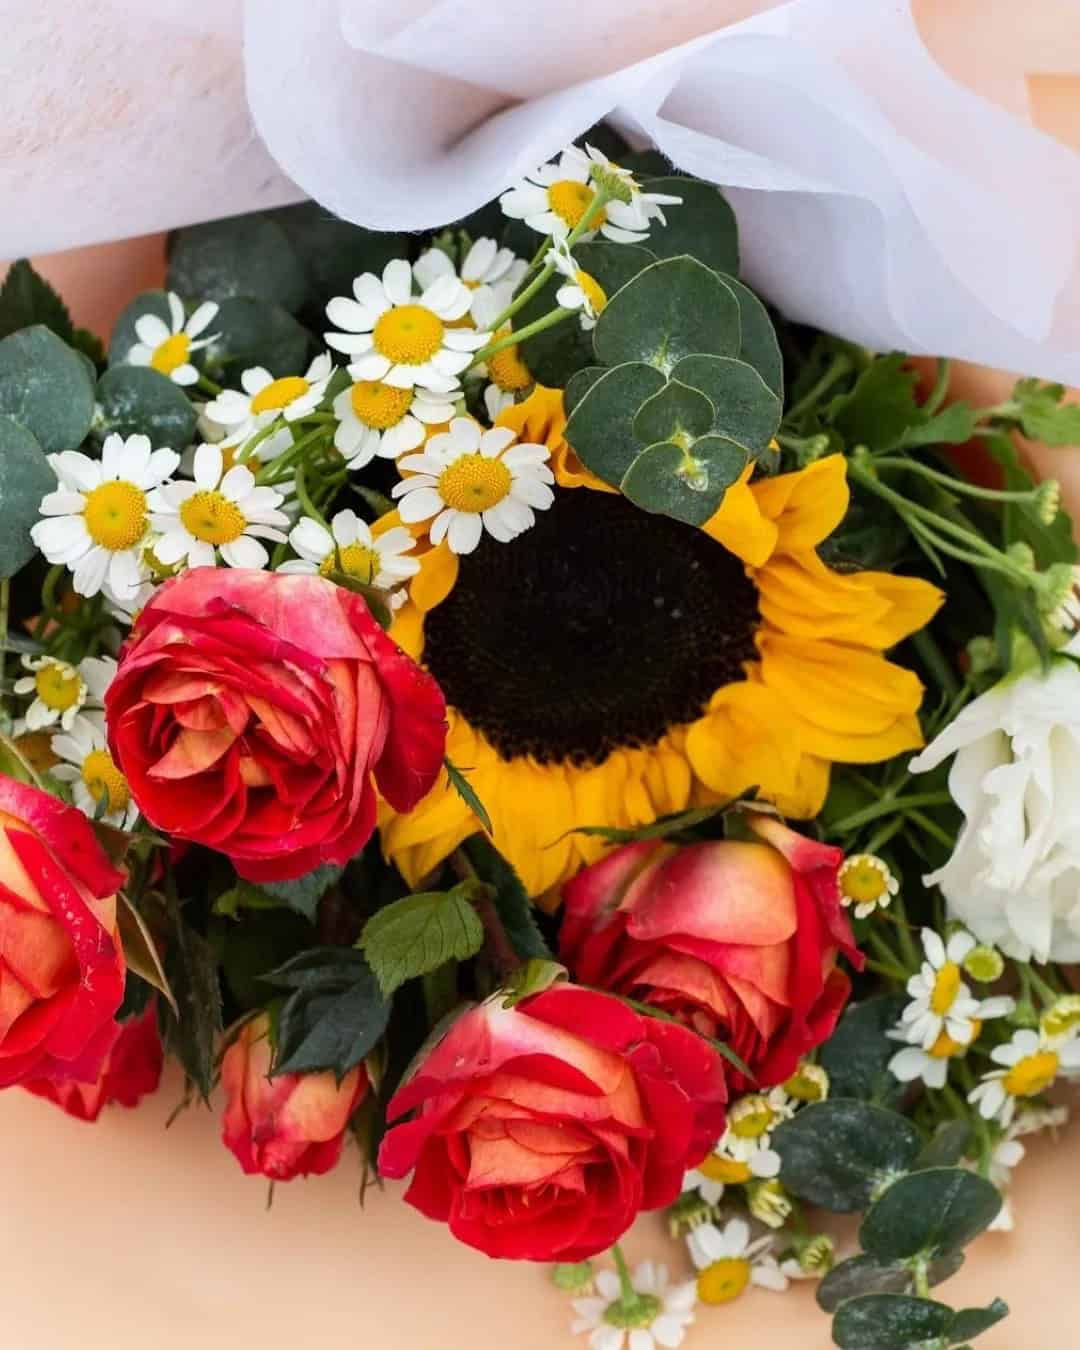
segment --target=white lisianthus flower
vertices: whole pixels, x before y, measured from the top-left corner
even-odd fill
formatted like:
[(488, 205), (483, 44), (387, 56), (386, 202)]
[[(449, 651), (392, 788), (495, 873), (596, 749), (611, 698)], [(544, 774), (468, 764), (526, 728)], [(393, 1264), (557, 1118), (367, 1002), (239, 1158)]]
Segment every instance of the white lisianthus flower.
[(910, 765), (914, 773), (929, 771), (955, 753), (948, 789), (966, 819), (950, 860), (924, 880), (940, 886), (951, 910), (983, 943), (991, 943), (1018, 960), (1080, 961), (1080, 671), (1071, 659), (1058, 659), (1047, 674), (1032, 671), (997, 685), (970, 704)]

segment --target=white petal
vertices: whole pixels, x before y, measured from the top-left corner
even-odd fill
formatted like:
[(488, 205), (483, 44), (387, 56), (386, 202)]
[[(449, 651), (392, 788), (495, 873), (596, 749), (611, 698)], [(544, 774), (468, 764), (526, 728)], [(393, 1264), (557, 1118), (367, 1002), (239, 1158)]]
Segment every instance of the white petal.
[(204, 490), (216, 489), (221, 479), (223, 464), (222, 450), (216, 445), (204, 442), (196, 448), (193, 464), (193, 477), (198, 487)]
[(142, 343), (146, 345), (151, 351), (164, 342), (171, 336), (171, 331), (162, 319), (158, 315), (151, 313), (146, 313), (139, 316), (135, 321), (134, 328), (136, 334)]
[(219, 308), (218, 304), (212, 301), (205, 301), (198, 306), (187, 321), (185, 330), (190, 337), (194, 338), (199, 336), (204, 331), (217, 315)]
[(379, 315), (357, 301), (344, 297), (334, 297), (326, 306), (327, 317), (332, 324), (349, 332), (366, 333), (372, 331)]
[(188, 387), (197, 383), (199, 378), (199, 373), (196, 367), (189, 363), (184, 363), (171, 370), (169, 377), (172, 382), (182, 387)]
[(454, 267), (450, 260), (442, 249), (433, 247), (425, 251), (413, 265), (414, 275), (422, 290), (426, 290), (439, 278), (446, 275), (455, 276)]
[(246, 533), (229, 543), (222, 545), (220, 551), (225, 561), (232, 567), (255, 569), (263, 569), (269, 560), (269, 555), (261, 543)]
[(402, 496), (399, 507), (400, 518), (406, 523), (413, 523), (428, 519), (443, 509), (444, 504), (442, 498), (434, 488), (424, 487), (408, 492)]
[(76, 593), (89, 598), (100, 592), (109, 569), (110, 554), (104, 549), (96, 545), (80, 558), (73, 571), (73, 587)]
[(382, 276), (382, 281), (386, 294), (394, 306), (406, 305), (412, 297), (412, 271), (408, 262), (403, 259), (395, 259), (386, 264)]
[(252, 493), (255, 485), (255, 479), (250, 469), (243, 464), (236, 464), (225, 473), (220, 483), (220, 491), (225, 497), (237, 503)]
[(185, 317), (183, 304), (180, 298), (175, 292), (169, 291), (167, 295), (167, 301), (170, 312), (172, 333), (180, 333), (183, 329)]
[[(372, 351), (359, 354), (356, 361), (350, 365), (350, 371), (357, 380), (382, 380), (386, 379), (392, 367), (390, 360), (377, 352)], [(329, 334), (326, 336), (328, 343), (333, 335)]]
[(272, 383), (274, 378), (270, 371), (263, 367), (258, 366), (244, 369), (241, 376), (241, 386), (250, 395), (256, 395)]

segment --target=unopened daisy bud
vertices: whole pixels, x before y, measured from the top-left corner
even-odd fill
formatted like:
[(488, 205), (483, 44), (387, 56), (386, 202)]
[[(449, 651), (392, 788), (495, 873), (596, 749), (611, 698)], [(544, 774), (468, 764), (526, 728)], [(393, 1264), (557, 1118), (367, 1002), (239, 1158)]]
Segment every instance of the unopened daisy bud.
[(1040, 521), (1047, 526), (1052, 524), (1060, 511), (1062, 494), (1060, 485), (1055, 479), (1047, 479), (1040, 484), (1036, 491), (1035, 502)]
[(590, 175), (593, 182), (609, 199), (629, 204), (633, 199), (635, 185), (632, 177), (628, 177), (625, 171), (619, 172), (614, 165), (604, 165), (594, 162), (591, 166)]
[(853, 855), (846, 859), (838, 872), (838, 882), (841, 902), (845, 907), (854, 906), (854, 914), (857, 919), (865, 918), (877, 910), (886, 908), (899, 890), (899, 884), (886, 863), (875, 855), (864, 853)]
[(797, 1252), (797, 1261), (800, 1268), (807, 1276), (822, 1278), (832, 1269), (835, 1262), (835, 1244), (827, 1234), (817, 1234), (806, 1241)]
[(1006, 552), (1009, 559), (1027, 571), (1036, 571), (1036, 561), (1033, 549), (1026, 542), (1016, 541), (1007, 548)]
[(783, 1086), (789, 1096), (800, 1102), (813, 1103), (823, 1101), (828, 1097), (830, 1082), (828, 1073), (821, 1066), (808, 1062), (803, 1062), (796, 1072)]
[(779, 1180), (772, 1179), (753, 1182), (746, 1186), (748, 1203), (751, 1214), (761, 1222), (774, 1229), (781, 1228), (792, 1212), (793, 1202)]
[(699, 1227), (713, 1218), (713, 1209), (695, 1189), (694, 1191), (685, 1191), (667, 1210), (667, 1218), (669, 1233), (673, 1239), (677, 1239)]
[[(1076, 573), (1074, 567), (1067, 563), (1055, 563), (1048, 567), (1039, 579), (1043, 584), (1037, 594), (1037, 604), (1042, 613), (1052, 615), (1055, 622), (1060, 622), (1059, 616), (1069, 616), (1075, 599)], [(1076, 625), (1062, 621), (1061, 626), (1071, 627)]]
[(1058, 998), (1041, 1016), (1039, 1026), (1044, 1039), (1051, 1045), (1057, 1045), (1071, 1038), (1080, 1026), (1080, 994), (1070, 994)]
[(973, 979), (981, 983), (990, 983), (1000, 978), (1004, 971), (1005, 964), (1002, 956), (994, 947), (986, 944), (979, 944), (971, 949), (962, 962), (963, 971)]
[(966, 647), (966, 651), (970, 673), (975, 677), (995, 670), (999, 664), (998, 647), (992, 638), (984, 636), (979, 636), (970, 640)]
[(807, 439), (797, 450), (797, 458), (800, 466), (805, 466), (821, 458), (829, 450), (829, 437), (824, 434), (818, 434)]
[(585, 1260), (577, 1263), (558, 1263), (553, 1266), (551, 1274), (552, 1281), (557, 1288), (576, 1296), (592, 1294), (594, 1286), (594, 1269), (591, 1261)]

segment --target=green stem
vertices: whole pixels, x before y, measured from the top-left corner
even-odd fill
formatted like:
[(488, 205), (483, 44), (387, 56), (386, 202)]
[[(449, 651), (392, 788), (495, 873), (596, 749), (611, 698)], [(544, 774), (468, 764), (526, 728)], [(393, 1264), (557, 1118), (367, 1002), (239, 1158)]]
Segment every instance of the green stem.
[(313, 503), (308, 491), (304, 475), (304, 468), (302, 462), (297, 462), (295, 470), (295, 481), (297, 497), (305, 514), (319, 523), (329, 532), (330, 528), (325, 518)]
[(902, 816), (897, 816), (879, 829), (870, 839), (862, 851), (871, 854), (877, 855), (885, 844), (889, 842), (903, 827), (904, 822)]
[(1052, 1006), (1060, 996), (1060, 991), (1056, 990), (1045, 980), (1037, 974), (1031, 964), (1023, 964), (1017, 963), (1017, 969), (1025, 993), (1030, 997), (1032, 993), (1036, 994), (1044, 1007)]
[(925, 1299), (930, 1298), (930, 1288), (928, 1270), (925, 1260), (918, 1260), (913, 1267), (914, 1290), (917, 1297)]
[(853, 363), (850, 357), (843, 353), (838, 353), (829, 366), (818, 380), (788, 411), (784, 419), (785, 423), (796, 420), (802, 413), (812, 407), (829, 388), (853, 369)]
[(912, 808), (924, 806), (936, 806), (950, 804), (952, 799), (949, 793), (944, 791), (936, 791), (884, 799), (846, 817), (832, 826), (828, 832), (832, 835), (851, 832), (877, 819), (899, 812), (911, 813)]
[(633, 1285), (630, 1271), (624, 1255), (619, 1244), (615, 1243), (611, 1249), (611, 1253), (621, 1287), (621, 1299), (629, 1305), (637, 1300), (638, 1295)]
[[(955, 837), (938, 825), (921, 811), (917, 810), (908, 811), (911, 820), (925, 832), (948, 849), (950, 853), (954, 850), (956, 841)], [(952, 799), (947, 794), (943, 794), (950, 803)]]
[(491, 343), (476, 354), (470, 363), (469, 369), (475, 367), (507, 347), (518, 344), (574, 315), (578, 311), (559, 307), (519, 330), (514, 330)]
[(956, 494), (993, 502), (1022, 502), (1034, 505), (1038, 496), (1037, 491), (1032, 489), (1011, 491), (985, 488), (936, 470), (914, 459), (900, 456), (883, 456), (874, 458), (875, 469), (891, 468), (916, 474), (945, 487)]
[(955, 698), (961, 688), (950, 663), (942, 652), (940, 646), (927, 628), (923, 628), (912, 636), (913, 645), (930, 672), (944, 690), (949, 699)]
[(205, 374), (200, 373), (196, 388), (215, 397), (220, 395), (223, 391), (223, 387), (210, 380)]
[(54, 618), (56, 611), (56, 590), (61, 576), (65, 570), (63, 564), (56, 564), (50, 567), (42, 587), (42, 610), (35, 623), (33, 634), (35, 639), (42, 640), (50, 618)]
[(7, 756), (22, 773), (25, 781), (36, 787), (40, 790), (44, 790), (43, 783), (37, 772), (11, 739), (4, 734), (0, 732), (0, 757)]
[(947, 359), (938, 357), (937, 362), (937, 373), (935, 383), (930, 395), (923, 406), (923, 411), (928, 418), (933, 417), (939, 410), (943, 404), (947, 395), (950, 379), (951, 362)]
[(893, 962), (885, 962), (871, 958), (866, 958), (864, 969), (880, 974), (892, 981), (905, 984), (910, 975)]

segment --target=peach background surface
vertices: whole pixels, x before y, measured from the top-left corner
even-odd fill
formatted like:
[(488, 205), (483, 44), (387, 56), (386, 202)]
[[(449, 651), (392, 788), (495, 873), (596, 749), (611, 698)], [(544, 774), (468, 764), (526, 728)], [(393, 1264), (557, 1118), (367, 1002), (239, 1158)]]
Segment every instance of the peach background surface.
[[(369, 1192), (361, 1211), (355, 1152), (330, 1176), (278, 1187), (268, 1213), (263, 1182), (244, 1177), (217, 1138), (218, 1121), (203, 1109), (188, 1110), (163, 1132), (181, 1089), (174, 1073), (157, 1096), (134, 1113), (113, 1109), (93, 1129), (16, 1089), (0, 1096), (0, 1344), (13, 1350), (180, 1350), (193, 1345), (288, 1350), (302, 1344), (333, 1350), (370, 1345), (466, 1350), (494, 1344), (528, 1350), (571, 1345), (568, 1301), (548, 1286), (545, 1268), (506, 1264), (495, 1267), (402, 1204), (397, 1184)], [(1080, 1316), (1075, 1274), (1080, 1237), (1080, 1123), (1067, 1130), (1057, 1147), (1036, 1139), (1011, 1191), (1019, 1231), (980, 1239), (963, 1271), (941, 1291), (954, 1306), (1006, 1296), (1013, 1316), (977, 1343), (989, 1350), (1020, 1350), (1080, 1342), (1068, 1319)], [(1080, 150), (1080, 10), (1068, 0), (922, 0), (916, 5), (927, 40), (950, 73)], [(35, 260), (60, 288), (79, 321), (106, 334), (119, 307), (137, 290), (161, 282), (162, 240), (157, 236)], [(832, 1341), (806, 1284), (782, 1296), (755, 1290), (724, 1309), (703, 1309), (686, 1343), (824, 1350)], [(1080, 462), (1075, 453), (1030, 448), (1036, 463), (1065, 482), (1074, 512), (1080, 511)], [(629, 1256), (670, 1252), (681, 1270), (683, 1259), (654, 1217), (645, 1217), (626, 1241)], [(1009, 382), (1003, 373), (959, 367), (955, 390), (990, 400)]]

